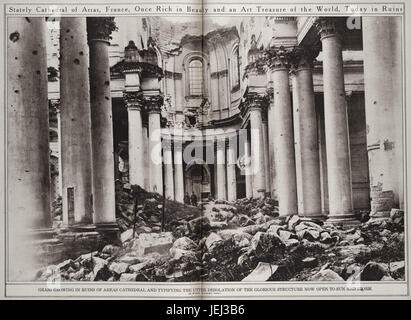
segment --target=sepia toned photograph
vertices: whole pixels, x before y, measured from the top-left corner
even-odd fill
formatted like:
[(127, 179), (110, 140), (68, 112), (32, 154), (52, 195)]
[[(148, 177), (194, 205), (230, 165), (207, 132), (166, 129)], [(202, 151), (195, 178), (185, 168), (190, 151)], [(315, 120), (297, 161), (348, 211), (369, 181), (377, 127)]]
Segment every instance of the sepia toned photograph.
[(404, 23), (402, 15), (284, 15), (269, 12), (265, 15), (111, 15), (65, 15), (63, 11), (50, 11), (39, 16), (25, 15), (5, 17), (5, 111), (6, 281), (14, 283), (36, 283), (51, 287), (69, 282), (88, 283), (208, 283), (335, 283), (354, 287), (364, 282), (407, 283), (405, 166)]

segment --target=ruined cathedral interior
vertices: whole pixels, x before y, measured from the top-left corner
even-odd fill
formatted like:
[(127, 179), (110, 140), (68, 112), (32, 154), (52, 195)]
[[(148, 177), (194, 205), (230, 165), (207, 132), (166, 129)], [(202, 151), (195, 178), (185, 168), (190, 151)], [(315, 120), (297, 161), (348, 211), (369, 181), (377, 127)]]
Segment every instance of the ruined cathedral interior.
[[(127, 186), (137, 185), (150, 192), (156, 192), (168, 199), (183, 203), (185, 196), (195, 194), (200, 203), (213, 199), (231, 201), (243, 198), (270, 198), (278, 202), (279, 217), (292, 215), (347, 226), (359, 224), (358, 211), (370, 211), (373, 217), (386, 217), (393, 208), (403, 209), (403, 107), (401, 29), (401, 17), (357, 17), (352, 21), (343, 17), (276, 17), (207, 18), (202, 22), (196, 18), (150, 17), (101, 18), (64, 17), (55, 22), (39, 18), (9, 18), (8, 67), (8, 120), (8, 201), (9, 223), (16, 223), (29, 216), (28, 228), (39, 230), (36, 236), (43, 237), (52, 226), (51, 202), (62, 197), (62, 225), (78, 230), (96, 230), (103, 232), (116, 230), (116, 184)], [(39, 108), (14, 108), (28, 103)]]

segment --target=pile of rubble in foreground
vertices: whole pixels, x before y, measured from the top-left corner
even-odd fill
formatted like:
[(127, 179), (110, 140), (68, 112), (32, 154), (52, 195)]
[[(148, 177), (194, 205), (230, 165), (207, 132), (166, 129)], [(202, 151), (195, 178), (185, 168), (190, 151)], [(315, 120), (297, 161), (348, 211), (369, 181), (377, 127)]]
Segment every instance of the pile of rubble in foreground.
[[(121, 245), (106, 245), (102, 250), (82, 255), (74, 260), (69, 259), (57, 265), (48, 266), (38, 272), (37, 279), (51, 281), (57, 280), (68, 281), (289, 281), (353, 281), (404, 280), (404, 212), (393, 208), (390, 219), (365, 222), (358, 226), (345, 230), (334, 226), (305, 220), (297, 216), (290, 216), (284, 221), (277, 218), (278, 214), (276, 203), (269, 199), (256, 200), (244, 199), (231, 203), (220, 201), (204, 204), (202, 215), (197, 215), (199, 209), (179, 204), (173, 210), (167, 209), (166, 231), (160, 232), (159, 209), (162, 197), (146, 198), (140, 201), (137, 227), (133, 229), (126, 222), (122, 228), (130, 227), (121, 233)], [(121, 213), (122, 220), (128, 221)], [(170, 202), (174, 207), (178, 204)]]

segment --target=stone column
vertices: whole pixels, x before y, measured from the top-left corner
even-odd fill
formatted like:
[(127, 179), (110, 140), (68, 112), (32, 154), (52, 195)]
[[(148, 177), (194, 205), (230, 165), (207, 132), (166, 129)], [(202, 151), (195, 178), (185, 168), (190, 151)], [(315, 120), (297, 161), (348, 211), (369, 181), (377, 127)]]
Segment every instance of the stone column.
[(257, 98), (251, 106), (249, 110), (250, 116), (251, 138), (251, 158), (253, 178), (253, 198), (260, 198), (265, 196), (265, 173), (264, 150), (263, 136), (262, 119), (262, 109), (261, 102)]
[(253, 183), (252, 179), (251, 156), (251, 147), (250, 140), (247, 135), (244, 140), (244, 147), (245, 157), (244, 157), (246, 162), (245, 167), (245, 171), (246, 193), (246, 197), (248, 198), (252, 198), (253, 196)]
[(89, 54), (87, 42), (86, 23), (86, 17), (62, 17), (60, 23), (60, 76), (61, 127), (62, 164), (63, 190), (63, 220), (65, 224), (85, 224), (92, 223), (93, 203), (92, 189), (91, 140), (91, 127), (89, 77)]
[(175, 200), (182, 203), (184, 202), (184, 182), (183, 163), (182, 148), (183, 150), (182, 141), (176, 138), (174, 141), (174, 171), (175, 193)]
[(217, 199), (220, 200), (226, 200), (227, 198), (227, 194), (226, 189), (227, 185), (226, 168), (226, 161), (225, 140), (217, 140), (216, 145), (217, 143), (217, 151), (216, 155), (217, 167)]
[(371, 195), (371, 216), (376, 217), (388, 216), (391, 208), (403, 208), (403, 188), (402, 111), (402, 75), (403, 67), (401, 61), (401, 17), (363, 17), (363, 25), (364, 65), (365, 105), (367, 128), (367, 137)]
[(296, 167), (296, 175), (297, 197), (298, 215), (302, 217), (303, 213), (304, 203), (302, 193), (303, 195), (303, 189), (302, 176), (301, 172), (302, 170), (300, 141), (299, 106), (298, 96), (297, 81), (295, 73), (295, 70), (291, 70), (290, 74), (291, 78), (292, 88), (292, 96), (293, 116), (294, 138), (295, 163)]
[[(58, 150), (59, 154), (58, 165), (59, 178), (58, 179), (58, 193), (61, 197), (62, 195), (63, 190), (62, 177), (62, 166), (61, 149), (62, 151), (61, 144), (61, 120), (60, 107), (57, 110), (57, 118), (58, 138)], [(60, 101), (59, 104), (60, 105)]]
[(165, 197), (168, 199), (173, 200), (175, 199), (174, 182), (173, 162), (171, 137), (167, 138), (162, 141), (163, 150), (164, 172), (164, 177)]
[(237, 155), (236, 157), (237, 149), (236, 144), (237, 140), (235, 138), (230, 140), (229, 141), (229, 142), (227, 150), (227, 169), (226, 167), (227, 173), (227, 199), (228, 201), (232, 201), (236, 200), (237, 196), (236, 173), (236, 165)]
[(264, 160), (264, 167), (265, 187), (265, 191), (266, 195), (270, 196), (271, 185), (270, 178), (270, 174), (269, 145), (268, 137), (269, 133), (268, 128), (268, 118), (267, 120), (268, 115), (266, 113), (264, 116), (263, 114), (262, 131), (263, 146)]
[(326, 146), (328, 174), (329, 200), (329, 222), (340, 224), (347, 224), (356, 223), (353, 213), (351, 168), (350, 161), (349, 135), (348, 128), (347, 108), (345, 99), (344, 76), (342, 54), (342, 46), (340, 37), (336, 31), (335, 20), (328, 18), (320, 18), (316, 23), (321, 37), (323, 56), (324, 109)]
[(297, 196), (296, 173), (294, 143), (293, 122), (292, 109), (289, 84), (289, 58), (288, 53), (281, 49), (276, 49), (275, 54), (274, 62), (271, 66), (273, 74), (274, 93), (273, 116), (275, 160), (277, 184), (277, 189), (279, 205), (279, 214), (283, 217), (288, 215), (297, 214)]
[(148, 112), (149, 130), (149, 152), (150, 174), (150, 192), (156, 192), (162, 195), (163, 193), (163, 181), (162, 170), (161, 137), (160, 109), (162, 102), (162, 98), (158, 96), (145, 97)]
[(110, 35), (114, 28), (114, 18), (94, 18), (87, 18), (87, 25), (90, 55), (90, 94), (91, 116), (92, 151), (94, 214), (94, 222), (98, 227), (107, 228), (116, 228), (115, 199), (115, 181), (113, 135), (112, 108), (110, 85), (110, 70), (108, 50)]
[(127, 107), (128, 115), (128, 133), (129, 165), (129, 181), (131, 185), (138, 185), (143, 188), (145, 187), (144, 182), (145, 173), (144, 170), (144, 145), (143, 134), (142, 115), (141, 115), (143, 104), (142, 96), (141, 92), (124, 92), (124, 100)]
[(294, 125), (295, 131), (298, 135), (299, 146), (299, 150), (301, 181), (301, 199), (297, 200), (303, 204), (303, 206), (301, 214), (306, 217), (314, 219), (322, 219), (321, 208), (320, 162), (319, 156), (317, 129), (317, 121), (315, 107), (312, 70), (312, 63), (316, 53), (301, 48), (297, 48), (294, 53), (295, 54), (294, 75), (295, 79), (294, 96), (294, 102), (297, 107), (295, 110), (297, 121)]
[[(7, 60), (7, 185), (7, 210), (8, 224), (13, 234), (20, 231), (24, 234), (29, 229), (45, 229), (51, 227), (50, 199), (49, 139), (47, 69), (45, 26), (44, 17), (30, 17), (30, 19), (11, 17), (8, 19)], [(15, 246), (16, 242), (10, 245)]]
[[(278, 199), (277, 190), (277, 182), (275, 168), (274, 140), (274, 122), (275, 124), (274, 115), (274, 107), (273, 90), (272, 81), (270, 81), (271, 86), (268, 90), (269, 98), (267, 110), (268, 137), (268, 154), (269, 170), (270, 190), (270, 194), (273, 199)], [(273, 78), (272, 77), (272, 72), (268, 69), (269, 79)]]

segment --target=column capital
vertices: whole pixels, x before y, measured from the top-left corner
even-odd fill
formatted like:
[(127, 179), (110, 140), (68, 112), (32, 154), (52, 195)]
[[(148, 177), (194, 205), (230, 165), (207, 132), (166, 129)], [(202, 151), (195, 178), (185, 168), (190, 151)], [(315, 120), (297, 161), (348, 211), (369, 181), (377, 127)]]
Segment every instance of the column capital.
[(130, 91), (128, 92), (124, 92), (123, 94), (123, 98), (126, 105), (127, 109), (132, 110), (136, 110), (141, 111), (144, 105), (144, 103), (143, 96), (141, 91)]
[(109, 42), (111, 39), (111, 33), (117, 30), (117, 27), (114, 21), (114, 17), (87, 17), (87, 28), (88, 40), (89, 42), (94, 41), (104, 41)]
[(298, 46), (296, 47), (295, 47), (291, 54), (290, 63), (292, 72), (295, 72), (301, 69), (313, 68), (313, 66), (315, 59), (318, 55), (320, 50), (318, 49), (320, 48), (309, 48)]
[(286, 48), (283, 46), (273, 46), (266, 50), (266, 54), (268, 61), (268, 67), (271, 71), (275, 71), (279, 70), (288, 69), (291, 61), (293, 48)]
[(328, 37), (330, 37), (335, 36), (340, 37), (339, 29), (339, 22), (336, 18), (330, 17), (320, 17), (315, 20), (314, 25), (316, 28), (320, 36), (320, 40), (322, 40)]
[(268, 105), (270, 100), (268, 94), (266, 94), (248, 93), (245, 98), (244, 104), (246, 108), (247, 107), (249, 111), (255, 110), (259, 110), (261, 111), (267, 108)]
[(155, 95), (151, 96), (145, 96), (144, 98), (144, 102), (146, 109), (148, 113), (159, 113), (161, 112), (161, 108), (163, 104), (164, 99), (162, 95)]

